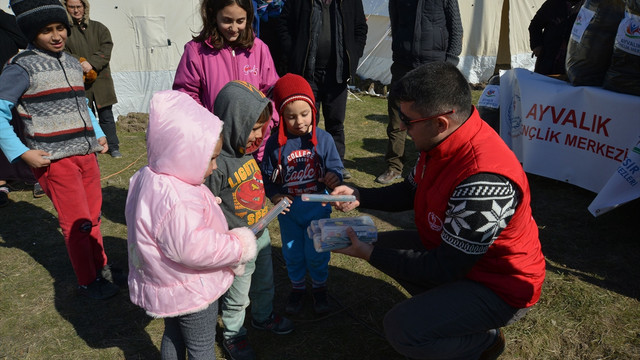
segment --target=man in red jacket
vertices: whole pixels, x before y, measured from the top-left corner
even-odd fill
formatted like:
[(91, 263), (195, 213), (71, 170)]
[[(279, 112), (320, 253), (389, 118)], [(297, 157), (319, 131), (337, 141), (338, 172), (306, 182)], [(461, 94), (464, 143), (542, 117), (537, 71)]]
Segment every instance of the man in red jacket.
[(397, 103), (403, 125), (421, 153), (415, 169), (405, 181), (382, 188), (365, 189), (342, 186), (336, 188), (332, 194), (356, 195), (356, 202), (333, 204), (346, 212), (358, 206), (374, 209), (396, 211), (414, 209), (417, 230), (381, 233), (374, 245), (363, 243), (351, 232), (352, 247), (335, 251), (368, 260), (372, 265), (396, 279), (411, 294), (411, 298), (396, 305), (385, 317), (384, 326), (387, 339), (396, 350), (407, 357), (425, 359), (495, 359), (504, 351), (505, 341), (501, 328), (521, 318), (539, 299), (545, 274), (545, 262), (538, 236), (537, 226), (531, 215), (529, 186), (526, 175), (516, 157), (494, 130), (482, 120), (471, 102), (470, 90), (465, 78), (454, 65), (442, 61), (424, 65), (410, 72), (392, 87), (390, 100)]

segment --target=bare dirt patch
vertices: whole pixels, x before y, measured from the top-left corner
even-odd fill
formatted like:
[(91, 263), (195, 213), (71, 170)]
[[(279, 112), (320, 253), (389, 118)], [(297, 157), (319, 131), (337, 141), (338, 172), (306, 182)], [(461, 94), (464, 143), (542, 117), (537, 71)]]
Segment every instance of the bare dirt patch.
[(132, 112), (124, 116), (122, 115), (118, 116), (118, 130), (126, 132), (142, 132), (146, 131), (148, 123), (149, 115), (148, 113), (142, 113)]

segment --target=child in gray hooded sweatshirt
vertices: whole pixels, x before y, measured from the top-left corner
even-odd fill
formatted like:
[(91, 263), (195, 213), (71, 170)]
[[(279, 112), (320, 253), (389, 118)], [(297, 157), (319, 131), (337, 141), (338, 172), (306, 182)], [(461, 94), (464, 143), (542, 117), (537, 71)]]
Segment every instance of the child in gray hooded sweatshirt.
[[(221, 206), (230, 228), (255, 225), (268, 211), (261, 171), (252, 153), (259, 148), (272, 114), (271, 102), (263, 93), (254, 86), (244, 81), (233, 81), (226, 84), (215, 99), (214, 112), (224, 123), (222, 135), (223, 147), (217, 162), (218, 167), (205, 182), (215, 196), (222, 198)], [(223, 348), (234, 359), (251, 359), (256, 356), (248, 343), (246, 330), (243, 326), (245, 318), (245, 310), (251, 300), (252, 327), (278, 334), (287, 334), (293, 330), (293, 324), (290, 320), (273, 313), (274, 286), (270, 236), (267, 227), (256, 234), (258, 254), (255, 260), (247, 263), (243, 275), (235, 277), (233, 284), (221, 300), (223, 331)]]

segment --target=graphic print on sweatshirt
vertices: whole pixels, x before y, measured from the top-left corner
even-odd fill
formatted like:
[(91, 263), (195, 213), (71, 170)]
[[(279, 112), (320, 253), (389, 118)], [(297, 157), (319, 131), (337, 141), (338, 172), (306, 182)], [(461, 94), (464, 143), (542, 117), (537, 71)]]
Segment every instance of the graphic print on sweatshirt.
[(249, 226), (254, 224), (264, 216), (268, 210), (265, 204), (265, 197), (264, 184), (261, 172), (255, 160), (251, 159), (236, 171), (232, 173), (228, 180), (231, 189), (233, 194), (235, 215), (245, 220)]
[(252, 74), (255, 76), (259, 75), (258, 74), (258, 69), (256, 65), (244, 65), (243, 70), (244, 74), (247, 75)]
[(314, 152), (308, 149), (293, 150), (286, 158), (285, 173), (284, 182), (289, 194), (295, 196), (303, 194), (318, 192), (318, 184), (317, 179), (323, 177), (323, 172), (320, 157)]

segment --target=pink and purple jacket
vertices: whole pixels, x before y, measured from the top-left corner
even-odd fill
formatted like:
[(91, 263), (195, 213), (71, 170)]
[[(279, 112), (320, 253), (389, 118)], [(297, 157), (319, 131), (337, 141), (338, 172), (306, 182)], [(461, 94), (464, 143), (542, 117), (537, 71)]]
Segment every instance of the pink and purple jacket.
[[(177, 69), (172, 89), (185, 92), (200, 104), (213, 113), (215, 99), (224, 85), (233, 80), (239, 80), (248, 82), (266, 94), (279, 78), (276, 72), (272, 57), (266, 44), (256, 37), (253, 46), (249, 49), (233, 49), (227, 45), (219, 50), (215, 49), (208, 40), (204, 42), (189, 41), (185, 44), (184, 51)], [(277, 126), (279, 120), (277, 111), (273, 111), (272, 121), (267, 129), (261, 146), (255, 155), (259, 163), (262, 159), (265, 144), (272, 127)]]
[(130, 300), (154, 317), (172, 317), (202, 311), (227, 291), (234, 279), (234, 273), (242, 272), (245, 263), (256, 256), (256, 239), (248, 228), (229, 229), (223, 213), (210, 190), (202, 184), (222, 128), (222, 122), (214, 115), (181, 92), (169, 90), (155, 93), (150, 104), (150, 118), (147, 133), (148, 165), (136, 172), (130, 180), (125, 212), (128, 229), (129, 279)]

